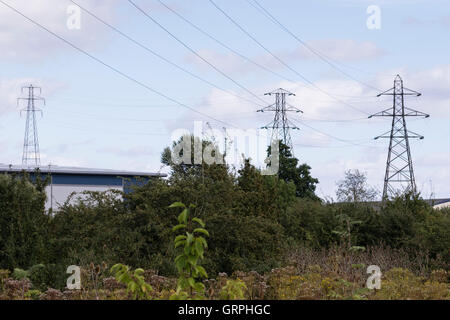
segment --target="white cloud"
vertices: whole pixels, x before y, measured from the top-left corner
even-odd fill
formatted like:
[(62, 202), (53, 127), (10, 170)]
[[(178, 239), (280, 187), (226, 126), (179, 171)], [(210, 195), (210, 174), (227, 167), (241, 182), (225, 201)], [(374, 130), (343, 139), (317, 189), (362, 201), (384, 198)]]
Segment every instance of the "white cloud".
[[(50, 58), (53, 54), (67, 50), (72, 50), (58, 39), (43, 30), (2, 4), (0, 4), (0, 58), (9, 59), (16, 61), (39, 61), (44, 58)], [(69, 17), (67, 10), (73, 3), (67, 0), (8, 0), (7, 3), (27, 16), (48, 28), (59, 35), (85, 48), (97, 48), (101, 46), (106, 38), (103, 26), (83, 12), (81, 14), (81, 30), (69, 30), (67, 26), (67, 21)], [(80, 5), (84, 6), (98, 15), (108, 21), (112, 21), (114, 16), (114, 11), (116, 0), (105, 1), (95, 0), (89, 2), (80, 0)]]
[(112, 154), (116, 156), (128, 158), (131, 157), (140, 157), (153, 156), (157, 155), (153, 149), (147, 145), (143, 145), (139, 146), (134, 146), (126, 148), (116, 147), (106, 147), (98, 149), (97, 152)]
[[(206, 60), (212, 63), (216, 66), (221, 70), (228, 74), (239, 75), (244, 75), (249, 73), (255, 70), (254, 65), (233, 54), (229, 53), (223, 53), (211, 50), (201, 49), (203, 50), (197, 50), (197, 53)], [(199, 69), (203, 71), (207, 71), (212, 70), (210, 66), (197, 56), (193, 54), (186, 55), (186, 61), (194, 65)]]
[(43, 166), (50, 165), (54, 165), (68, 167), (86, 167), (87, 163), (85, 160), (70, 158), (59, 156), (48, 155), (44, 153), (40, 153), (41, 165)]
[[(316, 51), (322, 53), (326, 54), (326, 56), (334, 60), (341, 61), (356, 61), (373, 59), (381, 57), (385, 54), (384, 50), (380, 49), (372, 42), (367, 41), (363, 42), (359, 42), (349, 39), (324, 39), (312, 41), (307, 44)], [(303, 46), (301, 46), (295, 51), (287, 56), (291, 61), (299, 59), (303, 60), (320, 59), (309, 50)]]
[[(316, 51), (323, 54), (335, 61), (355, 61), (375, 59), (385, 55), (384, 51), (371, 42), (358, 42), (348, 39), (324, 39), (322, 40), (311, 41), (308, 45)], [(260, 71), (259, 68), (252, 63), (232, 53), (224, 53), (211, 50), (203, 49), (197, 51), (198, 54), (215, 65), (224, 72), (235, 75), (246, 75), (256, 71)], [(320, 58), (304, 46), (300, 46), (292, 51), (275, 52), (274, 54), (286, 63), (292, 63), (298, 61), (318, 60)], [(285, 68), (278, 60), (268, 53), (250, 57), (253, 61), (270, 69), (281, 69)], [(188, 54), (186, 60), (190, 63), (203, 70), (208, 70), (211, 68), (204, 61), (194, 54)]]

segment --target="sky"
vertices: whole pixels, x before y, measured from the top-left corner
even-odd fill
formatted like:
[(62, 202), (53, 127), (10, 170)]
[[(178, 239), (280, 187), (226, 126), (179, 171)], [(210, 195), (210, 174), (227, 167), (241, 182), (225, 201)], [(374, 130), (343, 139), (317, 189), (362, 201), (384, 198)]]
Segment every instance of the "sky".
[[(417, 186), (423, 197), (450, 198), (450, 143), (446, 140), (450, 135), (450, 63), (449, 59), (450, 3), (444, 0), (340, 0), (295, 1), (291, 0), (189, 0), (133, 0), (136, 6), (125, 0), (73, 0), (81, 7), (108, 23), (109, 27), (84, 10), (74, 11), (70, 0), (1, 0), (0, 8), (0, 164), (21, 164), (25, 124), (24, 103), (17, 105), (17, 98), (23, 96), (21, 88), (30, 84), (41, 87), (46, 103), (39, 105), (44, 115), (37, 115), (42, 164), (156, 172), (168, 172), (160, 163), (160, 153), (170, 144), (177, 129), (193, 130), (195, 121), (202, 121), (206, 133), (222, 128), (257, 129), (272, 121), (273, 113), (255, 111), (275, 102), (273, 97), (264, 94), (283, 87), (296, 95), (288, 97), (288, 103), (304, 111), (288, 115), (300, 129), (291, 132), (295, 156), (312, 167), (312, 175), (320, 180), (316, 192), (320, 197), (335, 198), (336, 182), (342, 179), (346, 170), (359, 170), (367, 174), (369, 184), (382, 191), (389, 140), (373, 138), (390, 130), (390, 118), (367, 119), (369, 115), (392, 107), (392, 97), (375, 95), (392, 87), (395, 76), (400, 73), (406, 87), (422, 93), (422, 97), (407, 97), (405, 106), (430, 114), (430, 118), (408, 118), (408, 129), (426, 137), (422, 140), (410, 140)], [(293, 34), (288, 33), (268, 17), (263, 8)], [(8, 7), (5, 3), (47, 29), (43, 29)]]

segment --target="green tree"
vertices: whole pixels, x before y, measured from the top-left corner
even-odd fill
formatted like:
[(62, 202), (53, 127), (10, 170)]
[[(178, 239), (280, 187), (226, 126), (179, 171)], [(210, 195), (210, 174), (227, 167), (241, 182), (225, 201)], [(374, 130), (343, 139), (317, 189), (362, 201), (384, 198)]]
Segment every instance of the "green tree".
[(48, 245), (47, 240), (47, 231), (51, 217), (45, 213), (45, 204), (46, 198), (45, 189), (46, 179), (42, 179), (40, 173), (35, 172), (33, 182), (27, 174), (10, 175), (4, 174), (0, 175), (0, 268), (11, 269), (18, 267), (26, 269), (35, 264), (46, 262)]
[[(278, 177), (286, 182), (293, 182), (296, 189), (296, 196), (300, 198), (308, 198), (314, 200), (320, 200), (315, 194), (316, 186), (319, 182), (318, 179), (311, 177), (311, 167), (306, 164), (299, 165), (299, 160), (293, 156), (289, 147), (280, 141), (279, 148), (279, 168)], [(271, 156), (271, 146), (268, 149), (268, 156)]]

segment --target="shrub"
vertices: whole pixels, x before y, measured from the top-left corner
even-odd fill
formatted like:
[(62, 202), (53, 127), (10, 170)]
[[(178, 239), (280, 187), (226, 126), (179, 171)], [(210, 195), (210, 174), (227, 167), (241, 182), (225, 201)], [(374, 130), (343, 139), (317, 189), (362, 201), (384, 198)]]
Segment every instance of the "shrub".
[(373, 299), (406, 300), (435, 300), (450, 299), (450, 287), (448, 283), (442, 283), (435, 281), (432, 279), (426, 280), (420, 277), (416, 276), (409, 270), (398, 268), (394, 268), (386, 273), (382, 279), (381, 285), (381, 289), (377, 291), (373, 298)]
[(236, 280), (227, 280), (226, 284), (221, 290), (219, 296), (220, 300), (243, 300), (245, 296), (245, 292), (247, 288), (245, 284), (242, 280), (238, 279)]
[(203, 283), (197, 281), (197, 279), (206, 278), (207, 276), (206, 270), (200, 265), (200, 261), (204, 259), (204, 252), (207, 247), (207, 243), (204, 236), (209, 236), (208, 231), (204, 229), (205, 223), (199, 218), (191, 216), (191, 210), (196, 207), (193, 204), (188, 207), (179, 202), (175, 202), (169, 207), (174, 208), (183, 208), (182, 212), (178, 215), (178, 225), (172, 228), (174, 232), (180, 231), (185, 231), (184, 234), (177, 235), (174, 241), (174, 249), (178, 248), (182, 249), (180, 254), (175, 259), (175, 264), (178, 271), (177, 292), (171, 298), (176, 299), (189, 297), (204, 298), (205, 287)]
[(49, 221), (50, 217), (45, 213), (45, 205), (46, 195), (44, 191), (45, 187), (45, 181), (40, 180), (40, 175), (36, 173), (38, 177), (33, 183), (26, 174), (20, 175), (14, 175), (0, 174), (0, 268), (12, 269), (16, 267), (28, 268), (47, 259), (48, 239), (47, 231), (49, 226)]

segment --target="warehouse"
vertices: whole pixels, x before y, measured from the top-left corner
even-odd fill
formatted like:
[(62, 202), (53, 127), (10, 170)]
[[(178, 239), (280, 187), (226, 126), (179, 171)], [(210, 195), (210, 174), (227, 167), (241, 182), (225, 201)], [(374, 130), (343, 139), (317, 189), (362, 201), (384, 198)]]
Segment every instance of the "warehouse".
[[(50, 209), (57, 210), (67, 199), (73, 192), (94, 191), (99, 191), (116, 190), (128, 192), (130, 185), (142, 179), (146, 180), (151, 178), (164, 177), (167, 175), (159, 173), (137, 172), (98, 169), (52, 166), (40, 166), (39, 170), (42, 174), (50, 176), (50, 182), (46, 189), (47, 196), (46, 209)], [(0, 174), (9, 173), (29, 172), (32, 177), (37, 169), (21, 166), (17, 166), (0, 164)]]
[(439, 209), (450, 208), (450, 199), (436, 199), (432, 200), (429, 200), (429, 203), (434, 207), (432, 208)]

